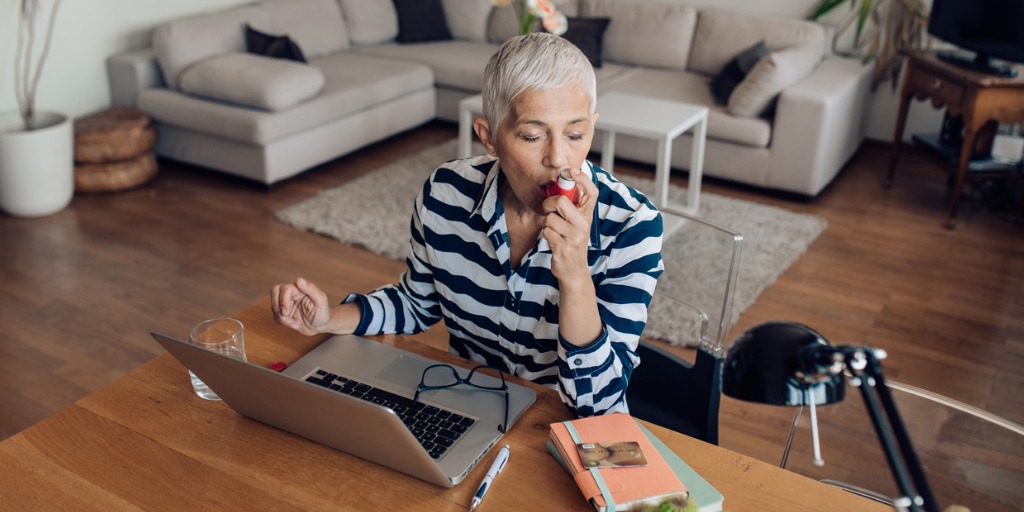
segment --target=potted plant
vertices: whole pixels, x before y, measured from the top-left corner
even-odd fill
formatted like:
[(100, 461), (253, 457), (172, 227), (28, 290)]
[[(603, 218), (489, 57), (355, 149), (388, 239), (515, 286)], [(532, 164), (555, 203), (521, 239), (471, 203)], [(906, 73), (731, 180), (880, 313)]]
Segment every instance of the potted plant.
[(20, 0), (16, 48), (13, 73), (18, 112), (0, 112), (0, 208), (11, 215), (27, 217), (47, 215), (63, 209), (70, 201), (74, 193), (73, 142), (72, 121), (64, 114), (37, 110), (36, 105), (38, 87), (50, 48), (55, 23), (61, 0), (55, 0), (48, 11), (41, 0)]
[[(927, 43), (926, 33), (929, 11), (923, 0), (822, 0), (810, 18), (817, 21), (843, 4), (849, 3), (850, 11), (836, 29), (832, 43), (833, 50), (836, 54), (860, 57), (865, 63), (875, 61), (872, 88), (891, 78), (895, 89), (904, 50), (923, 48)], [(847, 32), (855, 30), (852, 36)]]

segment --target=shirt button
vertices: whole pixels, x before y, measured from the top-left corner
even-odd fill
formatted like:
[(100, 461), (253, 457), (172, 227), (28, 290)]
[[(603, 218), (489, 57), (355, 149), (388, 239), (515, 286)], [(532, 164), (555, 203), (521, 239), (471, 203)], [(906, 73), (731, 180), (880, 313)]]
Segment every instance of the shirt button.
[(577, 358), (573, 360), (573, 365), (577, 367), (582, 365), (582, 360), (579, 358)]

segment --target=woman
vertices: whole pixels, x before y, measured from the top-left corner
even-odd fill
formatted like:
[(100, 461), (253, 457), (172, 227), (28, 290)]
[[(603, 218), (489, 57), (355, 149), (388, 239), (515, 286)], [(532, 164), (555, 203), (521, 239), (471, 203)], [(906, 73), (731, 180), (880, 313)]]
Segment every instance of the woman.
[[(624, 395), (632, 369), (639, 362), (635, 350), (656, 282), (663, 269), (661, 255), (662, 217), (645, 197), (615, 180), (609, 173), (586, 161), (595, 129), (596, 82), (592, 65), (574, 45), (552, 34), (537, 33), (508, 40), (485, 67), (483, 90), (484, 117), (474, 120), (474, 130), (489, 154), (445, 163), (430, 176), (414, 204), (408, 267), (398, 282), (365, 295), (350, 294), (341, 305), (330, 306), (325, 293), (302, 278), (272, 288), (272, 309), (278, 322), (307, 335), (326, 332), (367, 334), (420, 332), (443, 319), (450, 334), (450, 350), (461, 356), (558, 389), (566, 405), (579, 417), (628, 410)], [(564, 167), (570, 169), (578, 190), (574, 198), (546, 193)]]

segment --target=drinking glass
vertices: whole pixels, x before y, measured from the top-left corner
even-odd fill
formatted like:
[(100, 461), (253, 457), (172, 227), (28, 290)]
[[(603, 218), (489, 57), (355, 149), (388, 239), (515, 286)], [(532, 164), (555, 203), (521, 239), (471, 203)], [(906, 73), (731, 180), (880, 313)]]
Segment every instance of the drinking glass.
[[(227, 355), (241, 360), (246, 361), (244, 345), (244, 327), (240, 321), (230, 318), (217, 318), (202, 322), (193, 327), (189, 336), (190, 343), (205, 349)], [(190, 378), (193, 387), (198, 396), (207, 400), (221, 400), (218, 396), (189, 369)]]

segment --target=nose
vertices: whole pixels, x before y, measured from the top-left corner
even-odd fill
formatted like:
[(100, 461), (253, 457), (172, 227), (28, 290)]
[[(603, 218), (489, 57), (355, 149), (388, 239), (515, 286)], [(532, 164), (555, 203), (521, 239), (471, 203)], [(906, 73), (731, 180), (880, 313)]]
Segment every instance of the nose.
[(544, 163), (547, 167), (557, 170), (568, 166), (568, 148), (565, 142), (556, 137), (552, 137), (547, 145)]

